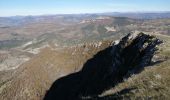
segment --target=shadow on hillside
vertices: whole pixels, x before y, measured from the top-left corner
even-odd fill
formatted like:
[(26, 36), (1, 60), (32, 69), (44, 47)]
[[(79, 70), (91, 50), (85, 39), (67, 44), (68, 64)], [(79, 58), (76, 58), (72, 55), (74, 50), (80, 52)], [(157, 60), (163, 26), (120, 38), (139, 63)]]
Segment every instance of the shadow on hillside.
[[(130, 37), (130, 33), (126, 36), (120, 41), (118, 45), (114, 45), (107, 48), (99, 52), (92, 58), (87, 61), (84, 65), (82, 70), (76, 73), (71, 74), (61, 78), (55, 81), (51, 87), (47, 92), (44, 98), (44, 100), (83, 100), (82, 96), (83, 97), (86, 97), (97, 98), (99, 97), (97, 96), (106, 90), (112, 88), (116, 85), (124, 80), (124, 78), (127, 78), (132, 74), (141, 72), (144, 68), (150, 64), (151, 64), (151, 60), (156, 50), (156, 45), (158, 45), (163, 42), (157, 39), (153, 39), (154, 37), (140, 33), (131, 43)], [(156, 62), (154, 63), (156, 64), (162, 62), (160, 61)], [(147, 42), (148, 46), (144, 46)], [(128, 92), (126, 88), (124, 91)], [(114, 97), (114, 93), (112, 96)]]
[[(118, 81), (114, 83), (111, 81), (113, 81), (112, 76), (108, 77), (109, 69), (105, 66), (110, 66), (110, 63), (111, 61), (107, 59), (111, 59), (110, 53), (111, 47), (108, 48), (98, 53), (92, 58), (87, 61), (84, 65), (82, 70), (76, 73), (71, 74), (61, 78), (55, 81), (51, 87), (46, 94), (44, 98), (44, 100), (82, 100), (81, 97), (86, 96), (84, 97), (89, 96), (95, 99), (99, 100), (103, 100), (107, 98), (118, 99), (122, 99), (117, 95), (119, 94), (123, 94), (128, 93), (128, 92), (133, 89), (125, 89), (115, 94), (109, 96), (103, 97), (97, 97), (97, 95), (102, 93), (103, 91), (112, 87), (113, 87), (124, 80), (121, 78), (116, 80), (118, 80)], [(159, 62), (152, 63), (152, 65), (155, 64), (163, 62), (161, 61), (157, 61)], [(92, 100), (94, 99), (90, 99), (88, 100)], [(104, 65), (105, 67), (103, 67)]]
[[(61, 78), (55, 81), (48, 92), (46, 94), (44, 100), (79, 100), (81, 96), (94, 96), (103, 92), (106, 88), (111, 87), (112, 83), (111, 85), (112, 82), (110, 82), (102, 80), (101, 79), (107, 71), (109, 69), (102, 67), (105, 66), (110, 66), (110, 61), (107, 59), (111, 59), (110, 53), (111, 49), (111, 47), (108, 47), (108, 48), (98, 53), (92, 58), (87, 61), (84, 65), (82, 70), (76, 73), (71, 74), (67, 76)], [(96, 85), (97, 84), (99, 85)]]

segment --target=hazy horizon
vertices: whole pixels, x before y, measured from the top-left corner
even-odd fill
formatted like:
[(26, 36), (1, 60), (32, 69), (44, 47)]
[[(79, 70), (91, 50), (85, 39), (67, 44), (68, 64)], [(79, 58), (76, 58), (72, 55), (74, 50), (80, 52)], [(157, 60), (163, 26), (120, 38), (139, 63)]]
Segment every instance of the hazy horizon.
[(111, 13), (115, 14), (113, 13), (117, 14), (116, 13), (124, 14), (129, 13), (136, 14), (134, 13), (143, 14), (147, 13), (145, 14), (150, 13), (156, 13), (154, 14), (159, 13), (170, 13), (170, 11), (138, 11), (134, 12), (128, 11), (130, 12), (126, 11), (128, 12), (102, 12), (96, 13), (98, 12), (90, 13), (60, 13), (46, 14), (30, 14), (26, 15), (28, 14), (22, 15), (14, 15), (4, 16), (0, 16), (1, 17), (18, 17), (16, 16), (20, 17), (33, 16), (47, 16), (60, 15), (81, 15), (90, 14), (88, 15), (93, 14), (100, 14)]
[(89, 13), (87, 14), (96, 13), (115, 12), (124, 12), (122, 13), (131, 12), (169, 12), (170, 10), (170, 5), (169, 7), (170, 1), (170, 0), (145, 0), (141, 1), (137, 0), (127, 0), (123, 1), (111, 0), (85, 0), (87, 1), (79, 0), (64, 0), (60, 1), (48, 0), (49, 1), (41, 0), (1, 0), (0, 3), (0, 15), (1, 17), (14, 16), (24, 16), (33, 15), (31, 16), (40, 15), (45, 15), (64, 14), (84, 14)]

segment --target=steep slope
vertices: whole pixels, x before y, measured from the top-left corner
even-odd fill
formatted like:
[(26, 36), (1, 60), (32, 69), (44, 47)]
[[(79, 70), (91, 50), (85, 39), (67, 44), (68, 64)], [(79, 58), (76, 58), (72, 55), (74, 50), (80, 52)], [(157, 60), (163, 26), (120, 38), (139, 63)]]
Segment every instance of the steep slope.
[(163, 42), (159, 40), (152, 36), (143, 34), (144, 33), (141, 33), (136, 36), (129, 34), (121, 39), (119, 43), (115, 45), (113, 45), (99, 52), (86, 62), (83, 67), (81, 71), (69, 75), (61, 78), (55, 81), (48, 92), (47, 93), (45, 97), (45, 100), (54, 100), (58, 99), (63, 100), (82, 100), (83, 98), (96, 97), (104, 91), (114, 86), (123, 81), (123, 78), (129, 77), (132, 74), (138, 73), (144, 69), (144, 67), (148, 66), (150, 64), (155, 51), (157, 51), (156, 46)]
[(163, 59), (166, 60), (162, 62), (154, 65), (151, 65), (146, 68), (145, 68), (143, 72), (137, 75), (134, 75), (128, 79), (125, 79), (123, 83), (120, 84), (113, 88), (107, 90), (101, 94), (98, 98), (94, 98), (94, 99), (105, 100), (110, 100), (110, 99), (115, 97), (121, 99), (134, 99), (143, 99), (148, 100), (146, 99), (157, 100), (169, 100), (170, 98), (170, 65), (169, 67), (170, 61), (170, 38), (169, 36), (157, 34), (157, 38), (158, 37), (163, 40), (164, 40), (164, 44), (159, 47), (160, 51), (158, 52), (154, 58), (156, 61), (156, 59), (163, 60)]
[(111, 42), (107, 41), (105, 42), (96, 43), (77, 45), (79, 46), (60, 48), (52, 48), (48, 47), (44, 49), (37, 55), (29, 61), (25, 63), (20, 67), (17, 70), (11, 79), (2, 85), (0, 91), (0, 99), (3, 100), (12, 100), (10, 99), (17, 100), (32, 100), (43, 99), (44, 96), (46, 92), (50, 87), (53, 82), (60, 77), (64, 76), (69, 74), (80, 70), (87, 59), (91, 58), (94, 54), (110, 45)]
[[(45, 94), (50, 87), (54, 81), (64, 76), (80, 71), (87, 60), (91, 58), (99, 51), (103, 50), (108, 47), (114, 42), (109, 40), (108, 41), (104, 41), (96, 43), (78, 45), (78, 46), (60, 48), (52, 47), (48, 47), (42, 50), (39, 54), (34, 57), (29, 61), (25, 63), (20, 67), (15, 72), (12, 78), (4, 83), (0, 88), (0, 99), (3, 100), (36, 100), (43, 99)], [(160, 87), (164, 89), (159, 91), (155, 93), (162, 94), (165, 93), (166, 96), (163, 95), (163, 97), (167, 97), (170, 89), (169, 88), (165, 89), (163, 88), (169, 87), (168, 74), (169, 76), (169, 60), (167, 60), (157, 65), (154, 65), (155, 67), (146, 68), (141, 74), (133, 76), (129, 80), (124, 82), (117, 86), (117, 85), (112, 89), (107, 89), (102, 93), (98, 95), (100, 96), (94, 97), (82, 96), (82, 99), (99, 99), (103, 100), (111, 98), (119, 97), (122, 98), (127, 95), (127, 98), (139, 97), (142, 93), (141, 98), (148, 97), (149, 94), (142, 94), (143, 92), (147, 93), (151, 90), (153, 94), (157, 91), (149, 88), (149, 87), (148, 83), (151, 79), (154, 83), (158, 81), (163, 83), (160, 83)], [(162, 35), (156, 35), (163, 40), (165, 40), (163, 46), (161, 46), (161, 52), (157, 55), (159, 59), (168, 59), (170, 50), (169, 52), (170, 44), (169, 46), (170, 37)], [(127, 94), (122, 94), (121, 90), (128, 88), (132, 88), (134, 87), (138, 89), (137, 94), (129, 92), (128, 91)], [(160, 73), (161, 77), (160, 81), (152, 77), (156, 74), (154, 73)], [(116, 93), (121, 94), (115, 96), (115, 92)], [(144, 89), (141, 92), (140, 89)], [(68, 91), (66, 90), (68, 89), (64, 90), (62, 91)], [(164, 92), (162, 93), (161, 93), (162, 90)], [(159, 77), (159, 75), (155, 77)], [(134, 83), (137, 82), (138, 84)], [(135, 81), (130, 81), (133, 80)]]

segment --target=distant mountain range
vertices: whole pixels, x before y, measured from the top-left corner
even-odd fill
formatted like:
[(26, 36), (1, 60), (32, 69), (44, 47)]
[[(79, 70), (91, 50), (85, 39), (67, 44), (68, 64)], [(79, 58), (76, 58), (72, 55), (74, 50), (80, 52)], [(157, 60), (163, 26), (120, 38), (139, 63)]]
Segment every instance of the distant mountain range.
[(46, 18), (51, 17), (55, 18), (56, 16), (57, 18), (62, 16), (69, 17), (69, 19), (72, 15), (73, 18), (78, 18), (82, 17), (81, 18), (89, 17), (104, 16), (102, 15), (106, 16), (121, 17), (137, 18), (142, 19), (151, 19), (166, 18), (170, 18), (170, 11), (161, 11), (159, 12), (112, 12), (96, 13), (92, 13), (76, 14), (53, 14), (45, 15), (41, 15), (31, 16), (33, 15), (25, 16), (20, 15), (14, 16), (4, 17), (0, 17), (1, 18), (12, 18), (14, 20), (26, 18), (31, 19), (37, 17)]
[(24, 25), (26, 23), (34, 22), (49, 21), (49, 19), (52, 20), (56, 20), (62, 22), (68, 22), (66, 23), (73, 22), (78, 22), (85, 19), (96, 19), (94, 18), (102, 16), (119, 17), (124, 17), (136, 19), (161, 19), (170, 18), (170, 11), (166, 11), (168, 12), (123, 12), (125, 13), (121, 12), (115, 12), (101, 13), (87, 14), (89, 13), (85, 14), (61, 14), (51, 15), (47, 15), (31, 16), (32, 15), (28, 16), (14, 16), (4, 17), (0, 17), (0, 28), (2, 24), (6, 26), (10, 26), (13, 25), (11, 26), (15, 25), (13, 26)]
[(119, 12), (103, 13), (100, 15), (108, 15), (106, 16), (110, 15), (108, 16), (121, 17), (136, 18), (139, 19), (155, 19), (166, 18), (170, 18), (170, 11), (168, 12), (127, 12), (123, 13)]

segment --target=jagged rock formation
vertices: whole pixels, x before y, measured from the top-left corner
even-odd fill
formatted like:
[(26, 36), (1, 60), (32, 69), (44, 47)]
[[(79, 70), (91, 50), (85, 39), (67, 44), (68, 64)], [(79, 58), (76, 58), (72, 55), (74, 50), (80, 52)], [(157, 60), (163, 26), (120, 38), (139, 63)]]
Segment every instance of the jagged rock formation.
[(132, 74), (137, 73), (139, 73), (145, 67), (151, 63), (152, 58), (157, 50), (157, 45), (161, 44), (163, 42), (153, 36), (148, 35), (141, 33), (136, 36), (132, 35), (134, 34), (129, 34), (121, 39), (119, 43), (109, 47), (99, 52), (92, 58), (87, 61), (84, 65), (82, 70), (76, 73), (71, 74), (67, 76), (61, 78), (55, 81), (48, 92), (46, 94), (44, 98), (44, 100), (79, 100), (96, 97), (104, 91), (114, 86), (123, 81), (123, 78), (126, 78)]

